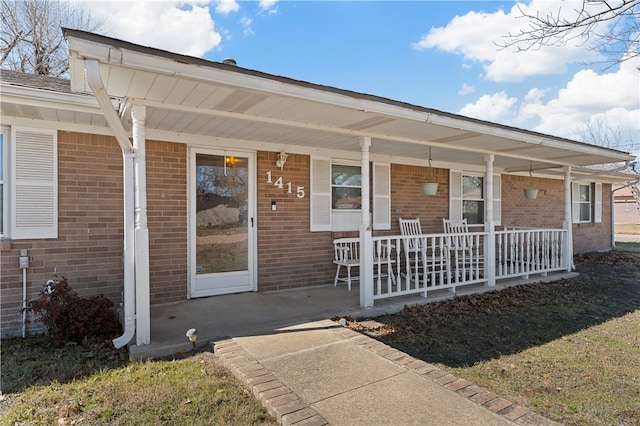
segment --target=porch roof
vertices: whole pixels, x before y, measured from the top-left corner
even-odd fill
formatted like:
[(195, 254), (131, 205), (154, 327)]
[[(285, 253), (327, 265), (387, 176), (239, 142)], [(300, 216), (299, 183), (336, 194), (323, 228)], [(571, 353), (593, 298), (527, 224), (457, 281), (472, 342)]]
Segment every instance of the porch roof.
[[(434, 110), (389, 99), (272, 75), (226, 63), (214, 62), (172, 53), (82, 31), (63, 29), (69, 48), (72, 93), (92, 94), (85, 77), (84, 59), (98, 60), (101, 78), (126, 131), (131, 131), (131, 118), (127, 112), (132, 103), (147, 106), (146, 133), (148, 138), (221, 146), (221, 139), (237, 141), (236, 146), (264, 150), (341, 155), (347, 158), (360, 158), (359, 137), (371, 137), (371, 159), (386, 158), (395, 163), (425, 165), (430, 147), (435, 167), (449, 167), (454, 164), (483, 166), (486, 154), (495, 154), (494, 167), (511, 173), (526, 172), (531, 167), (538, 173), (557, 170), (566, 165), (577, 167), (633, 161), (634, 157), (628, 153)], [(107, 127), (99, 111), (77, 111), (74, 117), (62, 116), (61, 120), (75, 120), (77, 124)], [(33, 115), (41, 112), (38, 105), (31, 105)]]

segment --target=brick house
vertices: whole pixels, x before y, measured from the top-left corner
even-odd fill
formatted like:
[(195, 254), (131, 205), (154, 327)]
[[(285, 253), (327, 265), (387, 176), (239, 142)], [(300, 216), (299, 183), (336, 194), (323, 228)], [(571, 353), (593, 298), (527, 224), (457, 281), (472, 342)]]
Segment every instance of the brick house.
[[(426, 290), (419, 285), (449, 288), (469, 284), (494, 285), (496, 280), (522, 275), (572, 270), (571, 254), (612, 248), (612, 183), (636, 179), (624, 169), (633, 157), (627, 153), (455, 115), (391, 100), (266, 74), (229, 63), (209, 62), (80, 31), (64, 30), (69, 47), (71, 81), (2, 71), (2, 123), (0, 140), (2, 205), (0, 253), (2, 336), (17, 335), (24, 326), (20, 311), (24, 298), (34, 298), (54, 273), (65, 276), (81, 295), (104, 294), (124, 308), (125, 334), (114, 343), (150, 344), (149, 307), (228, 293), (281, 290), (333, 284), (335, 272), (333, 240), (342, 237), (358, 236), (364, 249), (361, 264), (360, 304), (371, 307), (379, 297), (394, 297)], [(404, 266), (399, 218), (420, 218), (425, 243), (444, 246), (443, 218), (468, 219), (484, 260), (483, 272), (470, 280), (468, 273), (423, 283), (380, 283), (374, 272), (374, 252), (383, 243), (395, 248), (395, 260), (387, 262), (400, 281)], [(553, 252), (552, 262), (533, 270), (531, 257), (515, 269), (514, 252), (522, 242)], [(425, 196), (420, 185), (427, 176), (440, 184), (435, 195)], [(618, 169), (599, 173), (588, 166), (617, 163)], [(523, 188), (538, 188), (537, 199), (525, 199)], [(20, 268), (20, 255), (29, 257), (28, 268)]]

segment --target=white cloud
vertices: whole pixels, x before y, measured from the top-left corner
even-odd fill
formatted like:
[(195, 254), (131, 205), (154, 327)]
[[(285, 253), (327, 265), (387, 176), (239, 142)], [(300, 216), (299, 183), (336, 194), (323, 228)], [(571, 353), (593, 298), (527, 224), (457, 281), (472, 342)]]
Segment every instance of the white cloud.
[[(462, 16), (456, 16), (444, 27), (433, 28), (412, 46), (416, 49), (438, 49), (443, 51), (462, 55), (466, 61), (482, 62), (485, 67), (485, 78), (492, 81), (520, 81), (527, 76), (545, 74), (556, 74), (565, 72), (567, 63), (592, 61), (596, 59), (596, 54), (577, 41), (559, 46), (543, 46), (539, 49), (532, 49), (516, 53), (514, 48), (500, 48), (507, 40), (505, 36), (527, 30), (530, 21), (520, 18), (522, 9), (525, 13), (546, 15), (558, 12), (559, 3), (542, 0), (534, 0), (527, 5), (520, 3), (507, 12), (500, 10), (492, 13), (471, 11)], [(562, 13), (567, 15), (575, 13), (574, 6), (580, 6), (583, 2), (567, 1), (562, 3)]]
[(243, 27), (243, 35), (246, 36), (253, 35), (254, 33), (252, 27), (252, 22), (253, 22), (251, 18), (245, 16), (241, 18), (239, 22), (242, 27)]
[(192, 0), (190, 1), (148, 1), (126, 2), (114, 1), (88, 2), (91, 13), (104, 18), (107, 35), (134, 43), (197, 57), (203, 56), (207, 52), (220, 44), (221, 40), (220, 34), (216, 32), (209, 12), (208, 1), (202, 0)]
[(271, 13), (269, 14), (276, 13), (277, 13), (277, 7), (276, 5), (278, 0), (260, 0), (259, 3), (260, 9), (264, 12)]
[(462, 108), (459, 113), (468, 116), (537, 131), (548, 134), (574, 139), (578, 138), (578, 129), (587, 122), (603, 119), (611, 128), (619, 128), (625, 137), (626, 149), (631, 149), (630, 144), (635, 144), (635, 150), (640, 142), (640, 82), (635, 62), (627, 61), (616, 71), (600, 75), (590, 70), (584, 70), (576, 73), (566, 86), (553, 93), (550, 99), (545, 98), (551, 94), (551, 90), (547, 88), (533, 88), (520, 100), (508, 96), (505, 91), (490, 95), (484, 94), (477, 101)]
[(503, 91), (492, 95), (483, 95), (473, 104), (468, 104), (459, 111), (459, 113), (466, 116), (499, 123), (508, 124), (509, 118), (513, 113), (513, 108), (517, 103), (517, 98), (507, 96), (506, 92)]
[(463, 83), (462, 87), (459, 89), (458, 94), (460, 95), (464, 95), (468, 94), (473, 93), (475, 92), (475, 88), (472, 86), (465, 83)]
[(237, 12), (240, 8), (239, 4), (234, 0), (216, 0), (217, 5), (215, 11), (220, 14), (226, 15), (232, 12)]

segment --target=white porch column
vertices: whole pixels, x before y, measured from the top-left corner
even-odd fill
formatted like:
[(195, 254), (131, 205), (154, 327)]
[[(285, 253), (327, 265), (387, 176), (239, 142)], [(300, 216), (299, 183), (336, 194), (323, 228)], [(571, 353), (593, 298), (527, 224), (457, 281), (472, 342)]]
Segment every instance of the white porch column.
[(565, 248), (564, 257), (566, 261), (567, 271), (569, 272), (573, 270), (573, 248), (572, 225), (573, 222), (572, 217), (572, 207), (571, 184), (571, 166), (564, 166), (564, 221), (563, 226), (567, 233), (565, 244)]
[(134, 194), (135, 258), (136, 306), (136, 342), (137, 346), (150, 344), (150, 302), (149, 279), (149, 241), (147, 219), (146, 163), (145, 130), (146, 108), (140, 105), (132, 105), (131, 115), (133, 123), (134, 173)]
[(362, 179), (361, 200), (362, 217), (359, 231), (360, 239), (360, 292), (360, 306), (365, 308), (374, 306), (373, 295), (373, 251), (372, 230), (370, 212), (370, 181), (369, 150), (371, 143), (371, 137), (360, 137), (361, 155), (361, 175)]
[(485, 157), (486, 169), (485, 173), (486, 187), (486, 192), (485, 196), (486, 204), (485, 230), (488, 234), (484, 242), (484, 270), (485, 278), (488, 280), (486, 285), (491, 286), (495, 286), (496, 282), (495, 259), (496, 255), (495, 248), (495, 231), (494, 208), (494, 198), (493, 194), (494, 182), (494, 171), (493, 166), (494, 158), (494, 154), (487, 154)]

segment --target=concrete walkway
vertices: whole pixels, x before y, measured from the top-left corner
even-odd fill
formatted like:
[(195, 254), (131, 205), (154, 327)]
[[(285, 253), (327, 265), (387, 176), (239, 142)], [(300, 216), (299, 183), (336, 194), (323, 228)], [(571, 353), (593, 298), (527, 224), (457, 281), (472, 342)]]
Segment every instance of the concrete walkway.
[[(418, 296), (376, 302), (376, 308), (360, 309), (357, 283), (351, 292), (342, 287), (320, 287), (273, 293), (245, 293), (190, 300), (182, 303), (151, 308), (151, 345), (130, 348), (131, 357), (141, 359), (176, 355), (190, 351), (192, 347), (185, 334), (190, 327), (198, 329), (198, 345), (211, 345), (219, 358), (252, 392), (282, 425), (308, 425), (382, 426), (389, 425), (552, 425), (556, 423), (535, 414), (501, 397), (375, 340), (342, 326), (331, 319), (348, 316), (356, 318), (372, 317), (400, 311), (405, 305), (423, 304), (454, 297), (453, 293), (446, 291), (429, 293), (429, 299)], [(455, 294), (490, 291), (528, 282), (551, 281), (576, 275), (559, 273), (527, 280), (516, 280), (494, 287), (468, 286)]]
[(250, 388), (252, 392), (282, 425), (343, 425), (347, 426), (396, 425), (552, 425), (557, 424), (484, 389), (377, 341), (344, 327), (333, 321), (325, 320), (284, 328), (272, 334), (229, 338), (213, 343), (214, 352), (231, 371)]

